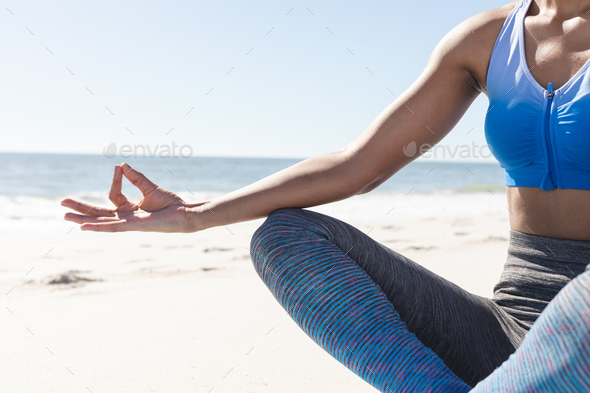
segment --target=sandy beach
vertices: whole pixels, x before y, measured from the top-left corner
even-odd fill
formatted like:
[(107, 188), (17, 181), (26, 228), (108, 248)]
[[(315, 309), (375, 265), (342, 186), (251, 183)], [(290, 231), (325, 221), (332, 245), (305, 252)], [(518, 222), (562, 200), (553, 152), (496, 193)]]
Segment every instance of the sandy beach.
[[(313, 157), (336, 151), (349, 152), (389, 114), (393, 115), (377, 138), (385, 152), (365, 148), (379, 164), (355, 159), (353, 171), (333, 171), (341, 182), (378, 188), (340, 202), (309, 208), (346, 221), (380, 242), (473, 293), (490, 297), (505, 264), (509, 235), (504, 173), (486, 140), (485, 118), (493, 106), (484, 94), (454, 99), (468, 90), (443, 88), (440, 94), (415, 95), (422, 71), (446, 50), (432, 52), (447, 33), (471, 16), (504, 4), (457, 3), (331, 2), (308, 4), (230, 2), (174, 2), (142, 4), (119, 2), (114, 4), (72, 2), (60, 4), (15, 2), (2, 11), (3, 49), (2, 142), (0, 156), (0, 393), (120, 393), (173, 392), (219, 393), (376, 392), (374, 388), (329, 355), (295, 324), (255, 272), (249, 250), (251, 238), (264, 218), (189, 234), (88, 232), (63, 219), (62, 199), (69, 198), (100, 207), (114, 207), (108, 199), (114, 167), (125, 162), (188, 203), (202, 202), (239, 189)], [(304, 177), (305, 193), (319, 193), (318, 170), (347, 160), (328, 154), (324, 163)], [(142, 197), (140, 191), (124, 179), (122, 192), (135, 204)], [(440, 120), (454, 102), (462, 102), (451, 122)], [(399, 99), (401, 113), (391, 103)]]
[[(83, 232), (69, 222), (56, 222), (54, 231), (21, 231), (4, 236), (2, 266), (3, 310), (0, 314), (3, 355), (0, 361), (2, 391), (15, 392), (375, 392), (373, 388), (327, 354), (300, 330), (276, 301), (253, 269), (248, 250), (251, 235), (264, 220), (260, 219), (190, 234), (127, 233), (109, 234)], [(500, 275), (505, 258), (509, 232), (508, 217), (502, 212), (416, 217), (399, 217), (394, 214), (368, 218), (342, 213), (352, 200), (310, 209), (333, 214), (367, 233), (371, 237), (474, 293), (488, 297)]]

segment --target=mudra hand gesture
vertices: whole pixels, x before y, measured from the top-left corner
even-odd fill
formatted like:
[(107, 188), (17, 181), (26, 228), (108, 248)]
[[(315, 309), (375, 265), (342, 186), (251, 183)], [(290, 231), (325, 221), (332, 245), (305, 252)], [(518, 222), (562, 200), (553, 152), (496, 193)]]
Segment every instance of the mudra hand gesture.
[[(63, 200), (60, 204), (82, 214), (67, 212), (64, 217), (66, 220), (81, 224), (81, 230), (106, 232), (139, 231), (170, 232), (190, 232), (195, 230), (190, 223), (188, 209), (196, 204), (188, 204), (175, 194), (159, 187), (141, 173), (125, 163), (115, 166), (112, 184), (109, 194), (109, 198), (116, 208), (112, 209), (94, 206), (68, 198)], [(123, 176), (141, 191), (143, 198), (136, 204), (128, 200), (126, 196), (122, 194), (122, 182)]]

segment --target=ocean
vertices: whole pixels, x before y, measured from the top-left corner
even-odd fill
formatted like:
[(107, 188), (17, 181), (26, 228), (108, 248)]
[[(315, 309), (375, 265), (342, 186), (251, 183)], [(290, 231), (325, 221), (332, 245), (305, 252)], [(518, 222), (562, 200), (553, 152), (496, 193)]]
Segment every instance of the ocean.
[[(395, 217), (471, 214), (505, 211), (506, 202), (503, 171), (497, 163), (475, 163), (414, 161), (370, 193), (353, 197), (348, 200), (322, 206), (320, 210), (344, 219), (359, 216), (368, 217), (386, 214)], [(59, 201), (67, 196), (101, 206), (110, 206), (107, 196), (111, 181), (114, 165), (123, 162), (121, 157), (109, 158), (102, 155), (48, 154), (21, 153), (0, 153), (0, 233), (37, 229), (51, 230), (57, 221), (61, 222), (66, 209), (60, 206)], [(124, 159), (131, 165), (142, 172), (158, 185), (178, 194), (184, 199), (191, 202), (204, 201), (245, 186), (296, 163), (302, 159), (243, 158), (235, 157), (205, 157), (173, 158), (147, 157)], [(127, 182), (123, 190), (129, 198), (137, 200), (140, 194)]]

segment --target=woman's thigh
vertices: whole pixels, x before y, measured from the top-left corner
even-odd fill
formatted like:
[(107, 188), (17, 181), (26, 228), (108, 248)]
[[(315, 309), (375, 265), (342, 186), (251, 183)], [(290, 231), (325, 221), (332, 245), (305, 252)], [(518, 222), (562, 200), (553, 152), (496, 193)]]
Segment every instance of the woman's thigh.
[[(306, 209), (289, 208), (276, 210), (270, 215), (283, 215), (290, 224), (300, 226), (302, 231), (312, 231), (329, 240), (359, 265), (384, 293), (411, 332), (426, 346), (433, 350), (456, 375), (472, 386), (490, 374), (515, 351), (527, 331), (516, 325), (509, 316), (491, 300), (470, 293), (393, 250), (386, 247), (352, 226), (338, 219)], [(263, 224), (258, 233), (274, 231)]]

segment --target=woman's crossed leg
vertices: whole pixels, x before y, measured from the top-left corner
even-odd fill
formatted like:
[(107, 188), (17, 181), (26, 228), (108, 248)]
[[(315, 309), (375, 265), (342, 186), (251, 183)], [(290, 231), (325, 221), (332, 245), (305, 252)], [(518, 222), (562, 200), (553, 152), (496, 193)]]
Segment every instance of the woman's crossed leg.
[(254, 235), (251, 244), (253, 263), (258, 273), (275, 297), (302, 329), (319, 345), (344, 365), (375, 387), (385, 392), (465, 392), (500, 366), (519, 345), (525, 333), (492, 301), (472, 294), (375, 241), (357, 229), (337, 219), (305, 209), (289, 208), (273, 211)]

